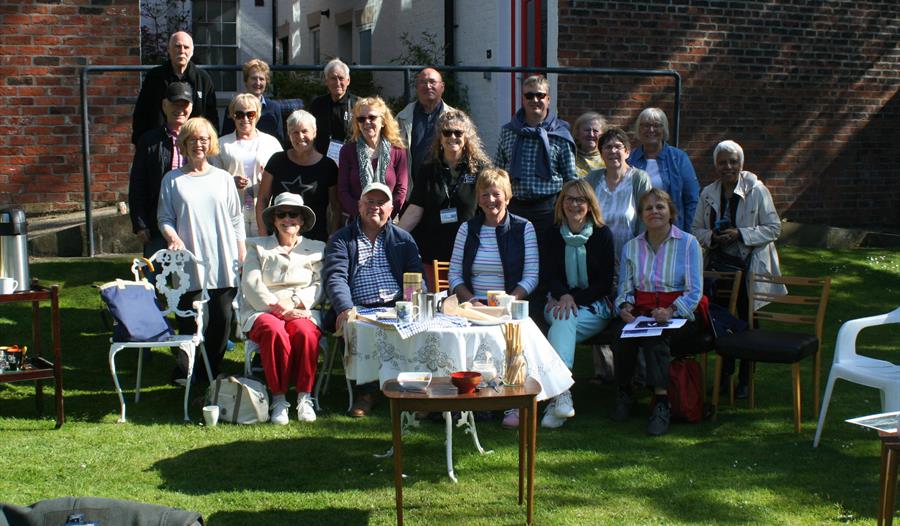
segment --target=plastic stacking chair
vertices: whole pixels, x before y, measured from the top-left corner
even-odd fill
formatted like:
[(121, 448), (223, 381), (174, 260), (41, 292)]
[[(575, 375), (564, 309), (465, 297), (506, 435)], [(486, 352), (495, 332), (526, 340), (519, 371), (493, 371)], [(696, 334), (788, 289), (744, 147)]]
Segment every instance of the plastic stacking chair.
[(135, 403), (139, 402), (144, 353), (139, 349), (165, 347), (178, 349), (187, 356), (187, 379), (185, 383), (184, 406), (184, 420), (189, 422), (188, 403), (196, 353), (198, 347), (203, 358), (210, 384), (212, 380), (209, 363), (203, 342), (204, 316), (204, 305), (209, 299), (206, 286), (202, 284), (201, 300), (194, 301), (190, 310), (179, 310), (178, 305), (182, 295), (192, 289), (189, 270), (185, 267), (200, 265), (207, 269), (208, 265), (186, 249), (175, 251), (164, 249), (155, 253), (147, 260), (135, 258), (132, 265), (132, 271), (135, 281), (139, 280), (143, 267), (154, 265), (159, 267), (160, 272), (156, 279), (156, 289), (165, 299), (165, 308), (162, 315), (176, 314), (183, 317), (195, 317), (197, 328), (195, 334), (171, 336), (167, 341), (151, 342), (112, 342), (109, 353), (109, 365), (120, 403), (121, 411), (118, 422), (122, 423), (126, 422), (126, 408), (123, 393), (117, 375), (115, 361), (116, 354), (124, 348), (139, 348), (137, 378), (135, 390)]
[[(822, 332), (830, 285), (830, 277), (814, 278), (775, 276), (751, 273), (748, 278), (749, 316), (748, 322), (750, 327), (754, 327), (754, 320), (765, 320), (782, 324), (795, 324), (813, 326), (814, 334), (770, 329), (753, 329), (716, 339), (716, 355), (767, 363), (791, 364), (794, 419), (794, 431), (800, 433), (801, 408), (800, 361), (807, 356), (813, 356), (813, 388), (814, 412), (818, 414)], [(778, 295), (756, 292), (756, 284), (783, 284), (791, 289), (788, 294)], [(714, 381), (713, 404), (718, 408), (722, 360), (717, 358)], [(755, 390), (754, 377), (756, 362), (751, 366), (750, 381), (750, 408), (755, 407)], [(753, 311), (756, 300), (770, 303), (763, 310)], [(817, 295), (806, 291), (818, 291)], [(805, 313), (798, 314), (799, 309)]]
[(894, 364), (890, 362), (867, 357), (857, 354), (856, 342), (859, 332), (864, 328), (882, 325), (900, 323), (900, 306), (889, 313), (846, 321), (841, 327), (837, 336), (832, 367), (826, 385), (823, 403), (820, 413), (813, 445), (817, 447), (821, 436), (827, 411), (835, 381), (840, 378), (858, 384), (879, 389), (881, 393), (881, 406), (882, 412), (900, 411), (900, 364)]

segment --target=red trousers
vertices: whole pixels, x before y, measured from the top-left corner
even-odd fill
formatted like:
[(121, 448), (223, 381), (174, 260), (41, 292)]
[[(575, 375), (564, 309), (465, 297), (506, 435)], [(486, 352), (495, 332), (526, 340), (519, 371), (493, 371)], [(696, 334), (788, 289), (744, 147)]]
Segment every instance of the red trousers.
[(312, 391), (317, 367), (318, 355), (318, 343), (321, 336), (321, 330), (309, 319), (284, 320), (265, 312), (256, 319), (248, 336), (260, 347), (260, 355), (268, 387), (274, 395), (286, 393), (292, 381), (298, 393)]

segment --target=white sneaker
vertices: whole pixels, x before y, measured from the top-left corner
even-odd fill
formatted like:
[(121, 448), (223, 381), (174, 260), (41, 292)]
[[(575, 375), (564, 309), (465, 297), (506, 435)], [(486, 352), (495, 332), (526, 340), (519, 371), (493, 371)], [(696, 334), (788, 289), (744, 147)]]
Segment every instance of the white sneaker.
[(287, 425), (289, 422), (288, 411), (290, 404), (285, 401), (281, 401), (275, 403), (272, 407), (270, 420), (273, 424), (280, 425)]
[(297, 413), (297, 417), (300, 422), (313, 422), (317, 419), (312, 400), (309, 395), (301, 396), (298, 398)]
[(556, 397), (555, 402), (555, 416), (559, 418), (570, 418), (575, 416), (575, 412), (571, 394), (569, 390), (567, 390)]
[(541, 422), (541, 427), (545, 428), (549, 428), (553, 429), (561, 427), (565, 422), (567, 418), (561, 418), (556, 415), (556, 411), (554, 409), (555, 405), (551, 401), (551, 405), (548, 406), (546, 410), (543, 418)]

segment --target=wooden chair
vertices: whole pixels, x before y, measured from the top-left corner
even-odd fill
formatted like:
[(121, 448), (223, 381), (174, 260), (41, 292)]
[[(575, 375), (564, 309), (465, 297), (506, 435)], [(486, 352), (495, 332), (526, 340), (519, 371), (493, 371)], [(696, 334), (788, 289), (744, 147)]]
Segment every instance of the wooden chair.
[[(716, 286), (712, 290), (709, 300), (721, 305), (726, 305), (729, 313), (733, 316), (738, 317), (737, 306), (741, 281), (743, 275), (742, 271), (729, 272), (703, 271), (704, 281), (711, 279), (715, 281)], [(699, 350), (702, 375), (702, 390), (703, 401), (706, 401), (706, 382), (708, 366), (708, 353), (715, 350), (715, 344), (714, 340), (700, 345)], [(734, 383), (733, 378), (729, 386), (730, 404), (734, 406)]]
[(450, 264), (451, 263), (435, 260), (433, 262), (433, 274), (434, 292), (441, 292), (449, 288), (449, 280), (448, 275)]
[[(758, 362), (791, 364), (794, 419), (794, 431), (800, 433), (801, 411), (800, 361), (807, 356), (813, 355), (813, 387), (814, 413), (819, 413), (819, 401), (822, 335), (824, 318), (830, 287), (830, 277), (815, 278), (774, 276), (750, 273), (748, 281), (749, 317), (750, 330), (720, 338), (716, 342), (716, 351), (718, 355)], [(812, 326), (815, 334), (767, 329), (752, 329), (755, 320), (769, 321), (781, 324), (794, 324)], [(776, 295), (754, 291), (757, 285), (780, 285), (789, 286), (787, 295)], [(714, 381), (713, 404), (718, 408), (720, 379), (722, 360), (717, 358)], [(750, 379), (750, 408), (755, 407), (755, 390), (754, 377), (756, 362), (751, 366)], [(755, 300), (771, 303), (764, 310), (754, 311)]]

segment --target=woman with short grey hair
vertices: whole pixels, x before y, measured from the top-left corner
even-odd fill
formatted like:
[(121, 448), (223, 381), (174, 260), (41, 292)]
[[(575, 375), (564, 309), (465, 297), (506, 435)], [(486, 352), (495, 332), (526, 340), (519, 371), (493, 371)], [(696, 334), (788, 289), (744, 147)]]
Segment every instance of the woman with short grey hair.
[(287, 118), (287, 131), (292, 147), (286, 151), (274, 154), (266, 165), (262, 178), (256, 210), (261, 227), (259, 235), (269, 235), (262, 220), (262, 213), (281, 192), (291, 192), (302, 196), (304, 201), (320, 219), (306, 235), (307, 238), (325, 242), (331, 233), (337, 229), (340, 218), (336, 187), (338, 169), (334, 161), (316, 150), (315, 141), (317, 132), (316, 117), (304, 110), (296, 110)]
[[(719, 143), (714, 150), (713, 156), (714, 166), (718, 179), (703, 189), (692, 225), (693, 231), (699, 242), (706, 249), (704, 269), (718, 271), (742, 271), (745, 277), (739, 291), (738, 312), (740, 319), (748, 320), (749, 311), (746, 276), (750, 273), (780, 276), (779, 258), (774, 243), (781, 234), (781, 222), (770, 193), (766, 187), (754, 173), (744, 170), (744, 151), (735, 141), (727, 140)], [(742, 361), (740, 369), (736, 397), (743, 398), (748, 395), (749, 365)], [(728, 360), (723, 363), (723, 378), (729, 378), (734, 370), (734, 360)], [(775, 294), (786, 294), (786, 289), (779, 285), (768, 285), (763, 292)], [(762, 307), (764, 303), (759, 302), (753, 306), (754, 310)], [(731, 382), (722, 382), (721, 386), (728, 386)]]
[(590, 111), (584, 113), (577, 118), (572, 127), (574, 139), (576, 143), (576, 174), (582, 178), (592, 171), (603, 168), (605, 165), (599, 149), (599, 137), (606, 131), (607, 123), (605, 118), (597, 112)]
[(628, 164), (647, 172), (650, 176), (652, 187), (661, 189), (671, 196), (677, 212), (677, 227), (686, 232), (690, 232), (692, 219), (697, 205), (700, 189), (696, 173), (688, 156), (684, 151), (667, 143), (670, 136), (668, 119), (660, 108), (651, 107), (643, 110), (638, 116), (635, 127), (635, 133), (641, 145), (630, 153)]

